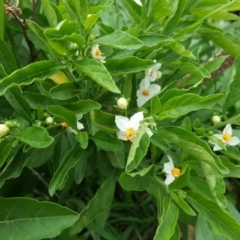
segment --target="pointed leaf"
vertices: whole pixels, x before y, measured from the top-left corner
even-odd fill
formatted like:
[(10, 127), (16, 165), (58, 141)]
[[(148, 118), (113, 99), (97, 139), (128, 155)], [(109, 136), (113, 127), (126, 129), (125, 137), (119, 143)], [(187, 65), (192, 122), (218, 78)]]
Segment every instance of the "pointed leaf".
[(120, 90), (119, 90), (111, 76), (105, 67), (102, 63), (94, 59), (89, 59), (85, 58), (87, 59), (83, 59), (76, 62), (75, 63), (76, 68), (87, 75), (98, 84), (104, 88), (112, 92), (116, 93), (120, 93)]

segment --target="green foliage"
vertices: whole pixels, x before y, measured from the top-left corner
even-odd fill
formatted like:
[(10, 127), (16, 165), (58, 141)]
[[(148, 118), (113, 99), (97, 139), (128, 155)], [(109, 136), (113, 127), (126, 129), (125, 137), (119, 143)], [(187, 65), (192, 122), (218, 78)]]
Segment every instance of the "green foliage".
[(239, 205), (238, 201), (240, 170), (239, 144), (240, 140), (240, 101), (239, 97), (240, 61), (239, 22), (240, 0), (196, 0), (141, 0), (141, 5), (131, 0), (82, 0), (0, 1), (0, 213), (0, 239), (9, 240), (42, 239), (63, 240), (92, 239), (123, 240), (152, 239), (171, 240), (188, 239), (187, 225), (195, 227), (197, 240), (207, 239), (220, 240), (238, 240), (240, 235)]

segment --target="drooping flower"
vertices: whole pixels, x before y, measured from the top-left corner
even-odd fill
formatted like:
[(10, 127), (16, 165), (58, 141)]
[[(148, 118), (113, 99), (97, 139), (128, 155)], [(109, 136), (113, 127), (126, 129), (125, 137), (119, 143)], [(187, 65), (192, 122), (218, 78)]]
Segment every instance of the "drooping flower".
[[(235, 146), (239, 144), (240, 142), (240, 140), (236, 137), (232, 136), (232, 128), (230, 124), (227, 124), (222, 133), (223, 134), (216, 134), (212, 135), (214, 136), (220, 140), (221, 140), (221, 141), (224, 145)], [(222, 149), (222, 147), (221, 147), (212, 141), (211, 140), (208, 142), (215, 144), (213, 148), (213, 151), (217, 151)]]
[(105, 58), (99, 48), (99, 46), (100, 45), (97, 44), (93, 45), (91, 53), (93, 58), (94, 58), (101, 61), (101, 62), (105, 63)]
[(141, 82), (139, 86), (140, 87), (137, 92), (137, 106), (140, 107), (142, 106), (155, 95), (159, 94), (161, 87), (159, 85), (155, 84), (151, 84), (148, 78), (144, 78)]
[(145, 78), (147, 78), (152, 82), (156, 80), (156, 79), (161, 77), (162, 74), (161, 73), (160, 74), (158, 70), (160, 69), (161, 65), (160, 63), (156, 63), (156, 59), (155, 61), (154, 59), (155, 66), (149, 69), (145, 70)]
[[(83, 115), (81, 114), (79, 114), (75, 117), (77, 117), (77, 126), (78, 130), (84, 129), (84, 128), (83, 124), (78, 120), (81, 120)], [(61, 123), (61, 125), (66, 128), (67, 128), (68, 131), (74, 134), (75, 134), (79, 133), (74, 129), (69, 126), (68, 123), (64, 122)]]
[(9, 128), (4, 124), (0, 124), (0, 137), (5, 136), (8, 134), (9, 130)]
[[(122, 116), (116, 116), (115, 118), (115, 122), (120, 131), (116, 133), (118, 138), (125, 141), (133, 141), (136, 136), (137, 133), (140, 125), (140, 122), (144, 120), (143, 112), (139, 112), (135, 114), (130, 118), (130, 119), (126, 117)], [(147, 127), (146, 126), (146, 131), (150, 138), (153, 134), (152, 131)]]
[(170, 156), (167, 156), (169, 161), (170, 162), (164, 163), (163, 173), (164, 171), (166, 174), (165, 184), (168, 185), (174, 181), (175, 179), (175, 178), (179, 177), (180, 173), (181, 172), (179, 168), (175, 168), (172, 160)]

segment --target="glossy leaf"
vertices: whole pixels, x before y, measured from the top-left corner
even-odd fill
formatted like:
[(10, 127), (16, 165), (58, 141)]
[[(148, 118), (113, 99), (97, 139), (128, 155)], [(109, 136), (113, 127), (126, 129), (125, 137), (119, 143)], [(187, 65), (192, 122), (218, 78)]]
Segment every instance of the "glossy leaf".
[(136, 168), (140, 163), (143, 158), (146, 154), (148, 149), (149, 143), (150, 145), (150, 140), (146, 132), (144, 124), (140, 124), (140, 127), (134, 140), (132, 143), (127, 160), (127, 162), (125, 170), (128, 172), (130, 172)]
[(76, 134), (76, 138), (78, 142), (79, 142), (81, 147), (84, 149), (86, 149), (88, 145), (88, 136), (87, 132), (78, 132), (80, 133)]
[(30, 64), (27, 66), (21, 69), (17, 70), (0, 81), (0, 95), (3, 95), (8, 88), (14, 85), (28, 85), (32, 83), (37, 80), (44, 79), (47, 77), (52, 75), (57, 72), (64, 67), (56, 64), (49, 60), (43, 60), (45, 61), (41, 61)]
[(131, 57), (127, 57), (119, 59), (114, 59), (107, 61), (107, 65), (106, 63), (107, 68), (111, 74), (118, 75), (134, 73), (138, 72), (143, 71), (150, 68), (154, 66), (155, 64), (153, 61), (149, 60), (143, 60), (133, 56), (129, 56)]
[(23, 98), (21, 89), (19, 86), (16, 86), (9, 88), (6, 92), (4, 96), (5, 96), (9, 103), (15, 110), (19, 115), (20, 116), (29, 122), (32, 122), (31, 114), (31, 110), (29, 105), (27, 101)]
[(67, 154), (64, 158), (60, 165), (54, 174), (49, 186), (49, 193), (52, 197), (53, 196), (56, 190), (65, 182), (68, 175), (68, 172), (76, 165), (78, 161), (80, 161), (83, 156), (84, 152), (80, 145), (77, 144), (74, 148), (70, 149)]
[(90, 99), (85, 99), (87, 100), (80, 100), (76, 102), (72, 103), (68, 105), (67, 104), (67, 109), (71, 110), (72, 111), (76, 114), (87, 114), (85, 113), (92, 111), (90, 110), (99, 109), (102, 107), (98, 102), (94, 102), (94, 101)]
[(116, 138), (111, 137), (109, 134), (103, 131), (99, 131), (92, 137), (91, 138), (95, 143), (97, 147), (97, 148), (102, 149), (106, 151), (116, 151), (120, 150), (125, 147), (124, 146), (122, 142)]
[(57, 16), (55, 12), (50, 3), (50, 1), (46, 0), (42, 0), (43, 9), (48, 21), (50, 26), (53, 27), (55, 27), (57, 24)]
[(0, 158), (0, 167), (2, 166), (10, 153), (12, 149), (13, 141), (14, 140), (6, 140), (1, 142), (0, 143), (0, 153), (1, 151)]
[(143, 46), (143, 43), (138, 39), (132, 36), (125, 32), (121, 31), (115, 31), (115, 32), (106, 36), (101, 37), (95, 40), (94, 39), (94, 43), (101, 44), (99, 45), (104, 45), (119, 49), (126, 49), (130, 50), (134, 49), (138, 49)]
[(177, 223), (178, 215), (179, 211), (178, 209), (172, 201), (170, 197), (165, 197), (163, 201), (163, 212), (161, 218), (159, 218), (159, 224), (156, 233), (154, 237), (154, 240), (157, 240), (161, 238), (164, 239), (170, 239), (170, 238), (173, 234), (175, 230), (175, 226)]
[(81, 72), (85, 73), (87, 75), (98, 84), (104, 88), (112, 92), (116, 93), (120, 93), (120, 92), (114, 81), (109, 73), (103, 64), (98, 61), (94, 59), (83, 59), (76, 62), (75, 63), (76, 68)]
[(115, 188), (115, 174), (113, 171), (106, 180), (97, 191), (95, 195), (88, 203), (86, 207), (82, 210), (78, 219), (71, 228), (70, 233), (72, 235), (80, 232), (87, 226), (101, 213), (108, 209), (113, 199)]
[(55, 237), (60, 234), (62, 230), (69, 227), (76, 221), (78, 217), (77, 213), (71, 210), (51, 202), (40, 202), (36, 200), (28, 198), (0, 198), (0, 204), (4, 210), (0, 214), (0, 227), (1, 237), (6, 240), (14, 239), (17, 240), (22, 240), (27, 238), (31, 240)]
[(188, 192), (186, 198), (191, 205), (198, 211), (200, 215), (206, 219), (211, 225), (212, 226), (214, 231), (219, 235), (226, 237), (228, 239), (238, 239), (238, 237), (240, 233), (240, 224), (235, 220), (220, 207), (214, 202), (206, 199), (200, 195), (196, 193), (190, 192)]
[(218, 103), (221, 98), (222, 98), (222, 94), (209, 95), (209, 96), (202, 97), (196, 94), (194, 94), (188, 93), (181, 96), (178, 96), (168, 100), (167, 102), (163, 104), (159, 114), (155, 115), (156, 120), (174, 119), (178, 118), (192, 111), (194, 111), (202, 109), (209, 109), (217, 103)]
[(19, 133), (14, 134), (12, 133), (16, 138), (22, 142), (27, 144), (31, 146), (31, 147), (40, 148), (45, 148), (49, 146), (54, 140), (54, 138), (50, 136), (46, 129), (42, 127), (33, 125), (33, 126), (25, 128), (26, 129), (21, 130), (21, 132)]

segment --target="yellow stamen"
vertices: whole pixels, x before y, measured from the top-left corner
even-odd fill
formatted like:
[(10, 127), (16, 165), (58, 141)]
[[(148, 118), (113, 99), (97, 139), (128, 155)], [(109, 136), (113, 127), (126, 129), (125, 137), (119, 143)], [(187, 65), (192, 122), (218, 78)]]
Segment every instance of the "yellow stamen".
[(172, 170), (172, 174), (176, 179), (180, 174), (180, 169), (178, 168), (173, 168)]
[(61, 123), (62, 127), (66, 127), (65, 128), (69, 127), (68, 123), (64, 122)]
[(222, 140), (223, 142), (227, 142), (231, 140), (232, 136), (230, 134), (226, 133), (224, 134), (223, 135)]
[(102, 54), (100, 50), (98, 49), (96, 49), (95, 55), (98, 57), (100, 57)]
[(132, 140), (135, 136), (135, 130), (132, 128), (128, 128), (130, 129), (127, 129), (126, 133), (125, 131), (126, 140)]
[(142, 95), (145, 96), (149, 96), (150, 93), (148, 89), (146, 89), (142, 91)]

